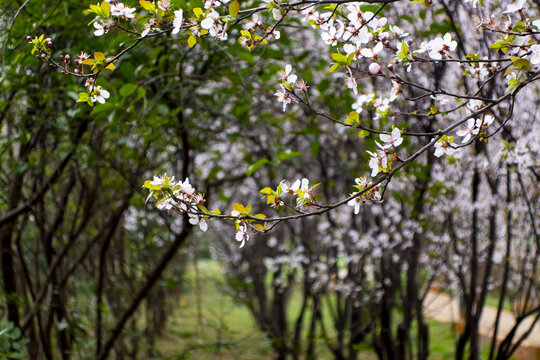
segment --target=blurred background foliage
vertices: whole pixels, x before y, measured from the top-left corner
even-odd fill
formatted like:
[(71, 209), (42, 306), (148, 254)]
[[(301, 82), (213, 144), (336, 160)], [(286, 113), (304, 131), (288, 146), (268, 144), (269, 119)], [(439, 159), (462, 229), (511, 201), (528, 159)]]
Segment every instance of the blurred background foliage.
[[(466, 228), (471, 215), (444, 203), (464, 200), (458, 185), (471, 182), (472, 165), (448, 167), (451, 174), (465, 174), (452, 185), (433, 175), (434, 156), (425, 155), (394, 176), (385, 204), (363, 208), (359, 216), (351, 216), (351, 208), (312, 219), (284, 224), (268, 235), (252, 238), (245, 249), (238, 250), (232, 224), (212, 220), (207, 234), (191, 227), (179, 216), (158, 211), (144, 202), (143, 180), (165, 172), (182, 180), (188, 177), (197, 190), (205, 193), (209, 208), (232, 209), (232, 202), (253, 203), (256, 212), (268, 212), (258, 190), (304, 176), (319, 183), (324, 202), (335, 202), (351, 192), (355, 177), (368, 173), (366, 149), (375, 149), (374, 136), (359, 141), (358, 132), (321, 121), (306, 107), (293, 107), (284, 112), (273, 96), (279, 81), (278, 71), (288, 64), (309, 83), (311, 105), (343, 121), (354, 100), (339, 74), (329, 75), (329, 49), (296, 19), (281, 25), (281, 41), (248, 51), (238, 45), (235, 28), (225, 43), (206, 39), (189, 49), (186, 36), (166, 35), (148, 38), (116, 62), (116, 70), (99, 77), (98, 84), (112, 93), (106, 104), (91, 107), (75, 103), (84, 81), (66, 75), (33, 57), (24, 37), (44, 34), (53, 41), (53, 57), (99, 51), (109, 56), (132, 44), (134, 37), (116, 32), (96, 38), (85, 10), (91, 1), (2, 1), (0, 35), (2, 62), (0, 85), (0, 241), (2, 256), (2, 297), (0, 301), (0, 357), (39, 359), (131, 359), (336, 358), (420, 358), (430, 352), (435, 359), (453, 358), (458, 335), (452, 326), (421, 318), (422, 297), (432, 283), (456, 284), (445, 278), (449, 264), (468, 264), (470, 252), (464, 251), (457, 260), (449, 255), (469, 238), (459, 233), (450, 245), (448, 224)], [(416, 113), (429, 110), (432, 100), (427, 97), (417, 99), (413, 109), (399, 102), (394, 116), (373, 120), (375, 108), (361, 113), (363, 124), (387, 130), (400, 121), (412, 130), (433, 131), (437, 125)], [(455, 30), (442, 9), (433, 9), (434, 26), (426, 26), (426, 9), (414, 18), (397, 9), (385, 11), (401, 24), (418, 25), (420, 38)], [(446, 66), (436, 63), (403, 77), (425, 80), (436, 88), (444, 80)], [(364, 77), (359, 83), (359, 91), (389, 87), (380, 80)], [(185, 10), (201, 5), (196, 1), (173, 2)], [(486, 201), (499, 195), (487, 191), (488, 175), (482, 184)], [(406, 138), (403, 148), (413, 149), (420, 141)], [(487, 219), (478, 230), (488, 239)], [(494, 219), (503, 212), (495, 209), (486, 218)], [(520, 273), (536, 289), (528, 271)], [(525, 188), (534, 189), (535, 182), (525, 179)], [(497, 306), (497, 289), (488, 300)], [(524, 208), (511, 216), (526, 218)], [(518, 289), (507, 297), (520, 298)]]

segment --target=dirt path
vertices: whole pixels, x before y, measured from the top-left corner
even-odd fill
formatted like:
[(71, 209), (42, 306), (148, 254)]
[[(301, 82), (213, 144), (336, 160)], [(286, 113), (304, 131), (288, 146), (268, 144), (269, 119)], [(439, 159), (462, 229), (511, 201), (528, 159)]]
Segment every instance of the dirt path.
[[(424, 308), (425, 316), (432, 319), (443, 322), (457, 323), (459, 318), (459, 309), (458, 300), (446, 294), (435, 292), (430, 292), (425, 299)], [(480, 321), (480, 335), (491, 338), (494, 331), (494, 324), (497, 312), (496, 308), (485, 306)], [(501, 340), (513, 327), (515, 323), (515, 318), (512, 312), (508, 311), (503, 311), (498, 328), (498, 339)], [(537, 321), (533, 330), (522, 344), (522, 347), (540, 348), (540, 327)], [(530, 327), (533, 322), (532, 316), (523, 321), (519, 327), (517, 333), (518, 338)]]

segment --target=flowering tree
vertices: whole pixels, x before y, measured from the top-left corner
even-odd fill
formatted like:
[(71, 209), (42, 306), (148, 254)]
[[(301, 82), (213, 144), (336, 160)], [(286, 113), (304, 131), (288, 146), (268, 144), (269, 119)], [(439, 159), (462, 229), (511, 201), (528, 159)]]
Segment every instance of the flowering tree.
[[(427, 357), (429, 350), (428, 330), (422, 315), (423, 302), (433, 280), (456, 287), (465, 304), (465, 329), (456, 343), (456, 358), (479, 356), (479, 321), (489, 290), (499, 289), (499, 315), (507, 297), (520, 297), (516, 328), (527, 315), (538, 316), (536, 279), (539, 242), (537, 226), (538, 200), (536, 80), (540, 57), (538, 9), (531, 3), (466, 2), (328, 1), (268, 2), (206, 1), (201, 4), (141, 1), (137, 4), (106, 0), (86, 10), (91, 16), (91, 34), (117, 40), (118, 47), (82, 48), (79, 56), (56, 56), (55, 41), (45, 35), (29, 37), (35, 57), (80, 80), (86, 91), (78, 91), (77, 101), (94, 107), (97, 112), (116, 96), (128, 97), (140, 90), (131, 84), (107, 87), (106, 76), (113, 78), (133, 51), (160, 38), (167, 38), (171, 47), (185, 48), (174, 77), (199, 80), (195, 63), (200, 47), (215, 46), (241, 60), (234, 69), (240, 73), (274, 61), (275, 72), (269, 75), (270, 66), (262, 67), (247, 86), (258, 91), (274, 80), (274, 90), (250, 95), (251, 109), (213, 94), (215, 121), (216, 138), (209, 137), (194, 162), (201, 180), (188, 179), (190, 151), (186, 125), (178, 127), (184, 148), (181, 180), (161, 174), (144, 183), (159, 208), (184, 214), (185, 222), (206, 231), (211, 223), (234, 222), (234, 239), (241, 249), (257, 234), (278, 231), (276, 225), (316, 217), (323, 235), (301, 235), (313, 220), (308, 220), (297, 230), (290, 224), (291, 245), (279, 247), (258, 244), (236, 253), (225, 243), (234, 276), (259, 284), (249, 301), (264, 330), (275, 339), (277, 353), (300, 355), (298, 325), (293, 344), (286, 344), (286, 293), (292, 291), (301, 270), (305, 304), (312, 303), (312, 327), (322, 326), (321, 298), (331, 289), (343, 298), (335, 303), (335, 325), (340, 342), (326, 341), (337, 358), (355, 357), (357, 343), (368, 340), (381, 359)], [(254, 306), (266, 293), (265, 273), (273, 273), (274, 305), (282, 308), (276, 327), (264, 325), (269, 316), (264, 306)], [(523, 339), (514, 332), (506, 333), (499, 344), (496, 330), (492, 337), (490, 358), (508, 358)], [(206, 195), (231, 189), (208, 186), (213, 182), (238, 181), (251, 176), (235, 197), (225, 194), (212, 203), (197, 189), (206, 188)], [(216, 95), (220, 88), (237, 89), (234, 72), (218, 73), (206, 91)], [(252, 162), (246, 171), (221, 174), (224, 162), (215, 152)], [(125, 323), (119, 322), (105, 346), (98, 345), (98, 357), (105, 358)], [(236, 137), (228, 137), (226, 122), (231, 115), (242, 120), (233, 126)], [(280, 110), (285, 116), (268, 126), (258, 120), (275, 119)], [(397, 328), (393, 327), (394, 308), (402, 309)], [(290, 43), (296, 44), (285, 55), (278, 50)], [(246, 266), (262, 270), (245, 275)], [(1, 222), (7, 224), (12, 217), (8, 212)], [(306, 244), (308, 236), (321, 245)], [(296, 322), (302, 324), (304, 313), (300, 312)], [(256, 247), (260, 257), (250, 259)], [(263, 196), (264, 202), (256, 204), (254, 199)], [(418, 333), (412, 337), (413, 322)], [(209, 96), (202, 91), (195, 98)], [(16, 289), (6, 285), (8, 294)]]

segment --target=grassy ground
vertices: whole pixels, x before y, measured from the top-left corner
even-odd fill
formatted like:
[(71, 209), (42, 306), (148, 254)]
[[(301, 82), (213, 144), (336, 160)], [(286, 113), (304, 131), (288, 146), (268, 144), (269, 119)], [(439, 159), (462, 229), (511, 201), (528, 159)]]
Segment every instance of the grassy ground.
[(199, 265), (200, 294), (197, 294), (196, 277), (194, 269), (190, 269), (186, 274), (185, 290), (173, 320), (166, 329), (164, 337), (157, 342), (156, 346), (161, 352), (164, 359), (268, 359), (271, 355), (270, 345), (263, 333), (258, 330), (248, 310), (243, 305), (235, 303), (223, 290), (224, 280), (221, 270), (216, 262), (202, 261)]
[[(237, 359), (259, 360), (273, 358), (269, 341), (256, 325), (248, 309), (243, 305), (235, 302), (227, 293), (222, 271), (218, 263), (213, 261), (200, 261), (198, 278), (200, 293), (197, 293), (197, 275), (192, 267), (186, 274), (185, 279), (184, 292), (173, 319), (169, 324), (162, 337), (156, 343), (156, 348), (160, 350), (162, 358), (168, 360), (192, 359), (203, 360), (218, 359), (222, 360)], [(454, 359), (454, 347), (456, 336), (451, 324), (447, 324), (428, 320), (430, 335), (430, 359), (441, 360)], [(319, 359), (332, 359), (331, 355), (323, 344), (318, 344), (317, 353)], [(289, 310), (293, 315), (300, 307), (299, 300), (293, 296)], [(373, 353), (366, 351), (359, 358), (363, 360), (372, 360), (377, 359)], [(331, 328), (329, 319), (327, 328)]]

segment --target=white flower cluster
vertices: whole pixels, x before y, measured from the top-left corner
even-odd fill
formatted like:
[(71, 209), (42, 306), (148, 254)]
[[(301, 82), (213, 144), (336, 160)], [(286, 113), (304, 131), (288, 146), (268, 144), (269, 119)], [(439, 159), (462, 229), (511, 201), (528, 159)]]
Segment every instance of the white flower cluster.
[(96, 102), (96, 101), (102, 104), (104, 104), (106, 100), (110, 97), (110, 93), (106, 90), (104, 89), (100, 86), (95, 86), (95, 82), (93, 78), (87, 78), (85, 82), (85, 85), (90, 93), (91, 98), (92, 102)]
[(206, 231), (208, 227), (204, 215), (200, 214), (198, 206), (204, 204), (204, 196), (200, 193), (196, 193), (195, 189), (190, 183), (188, 177), (183, 181), (175, 181), (174, 177), (169, 178), (166, 174), (159, 176), (154, 176), (153, 181), (147, 181), (143, 187), (147, 188), (151, 190), (149, 197), (153, 196), (158, 199), (156, 207), (162, 210), (169, 210), (173, 209), (181, 213), (188, 213), (190, 224), (199, 226), (202, 231)]
[(432, 40), (428, 42), (423, 41), (420, 45), (420, 49), (416, 50), (415, 53), (423, 53), (427, 52), (430, 57), (435, 60), (440, 60), (444, 57), (450, 57), (450, 52), (455, 50), (457, 46), (457, 41), (453, 40), (451, 34), (447, 32), (443, 37), (439, 37)]
[[(110, 4), (110, 15), (114, 17), (122, 17), (126, 19), (133, 19), (135, 15), (134, 12), (137, 10), (128, 6), (120, 2), (116, 2), (118, 3)], [(94, 34), (96, 36), (101, 36), (109, 31), (111, 27), (115, 24), (114, 20), (111, 18), (104, 19), (99, 17), (94, 20), (93, 25), (95, 29)]]
[(208, 13), (205, 19), (200, 24), (202, 28), (208, 30), (209, 34), (215, 38), (222, 41), (227, 40), (228, 36), (226, 29), (226, 23), (222, 22), (219, 14), (212, 8)]
[[(403, 142), (403, 138), (401, 136), (401, 132), (398, 128), (394, 128), (390, 134), (380, 134), (379, 137), (382, 142), (382, 144), (377, 141), (375, 141), (378, 148), (375, 152), (367, 151), (367, 152), (371, 157), (369, 161), (369, 166), (372, 170), (371, 175), (373, 177), (377, 175), (381, 170), (388, 171), (389, 162), (393, 161), (388, 156), (392, 154), (396, 157), (396, 148)], [(347, 205), (354, 207), (355, 214), (359, 213), (361, 204), (368, 203), (381, 200), (381, 195), (379, 187), (376, 186), (361, 195), (356, 197), (348, 202)], [(365, 177), (355, 179), (356, 185), (355, 186), (360, 192), (373, 184), (367, 181)], [(390, 149), (394, 150), (392, 152), (388, 150)], [(354, 192), (351, 196), (355, 194)]]
[[(347, 204), (349, 206), (354, 207), (354, 213), (358, 214), (360, 210), (360, 205), (363, 204), (381, 200), (380, 187), (376, 186), (359, 196), (357, 196), (353, 199), (349, 200)], [(372, 185), (372, 183), (367, 181), (365, 177), (357, 178), (356, 177), (355, 181), (357, 185), (355, 187), (360, 191), (361, 191), (368, 187)]]
[(293, 184), (287, 183), (284, 179), (280, 184), (282, 194), (286, 194), (290, 196), (297, 196), (296, 203), (298, 207), (305, 206), (309, 203), (314, 202), (314, 189), (316, 185), (311, 187), (309, 185), (309, 180), (306, 178), (301, 179), (303, 180), (297, 179)]
[(376, 145), (381, 149), (377, 149), (375, 153), (368, 151), (367, 152), (371, 157), (369, 162), (369, 166), (372, 170), (371, 176), (373, 177), (377, 175), (381, 169), (388, 169), (388, 157), (391, 153), (387, 150), (393, 147), (394, 151), (397, 146), (398, 146), (403, 142), (403, 138), (401, 136), (401, 132), (398, 128), (394, 128), (390, 135), (384, 134), (380, 134), (380, 139), (384, 144), (380, 144), (379, 142), (375, 141)]
[(297, 80), (298, 79), (297, 75), (291, 74), (292, 66), (288, 63), (280, 72), (280, 77), (281, 81), (280, 88), (275, 94), (277, 101), (283, 104), (283, 111), (285, 111), (287, 105), (298, 101), (291, 93), (296, 90), (305, 94), (309, 87), (303, 79)]

